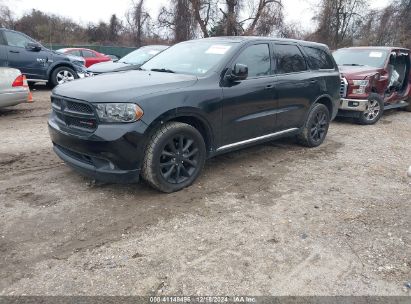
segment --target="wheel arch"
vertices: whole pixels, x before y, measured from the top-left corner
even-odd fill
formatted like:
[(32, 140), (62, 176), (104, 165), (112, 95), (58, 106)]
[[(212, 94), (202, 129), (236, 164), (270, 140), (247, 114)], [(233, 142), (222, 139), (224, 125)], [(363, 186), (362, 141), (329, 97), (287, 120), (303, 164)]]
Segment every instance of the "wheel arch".
[(47, 75), (47, 79), (50, 81), (51, 76), (55, 69), (59, 68), (60, 67), (67, 67), (71, 69), (76, 73), (77, 73), (74, 66), (68, 62), (59, 62), (49, 67)]
[(205, 117), (196, 109), (186, 108), (181, 109), (177, 109), (171, 110), (163, 114), (153, 121), (148, 127), (148, 134), (152, 135), (159, 127), (165, 123), (170, 122), (180, 122), (185, 123), (192, 126), (198, 130), (202, 136), (203, 136), (207, 151), (208, 154), (214, 150), (215, 146), (215, 142), (214, 133), (209, 123)]
[(330, 114), (330, 116), (332, 116), (335, 109), (334, 108), (334, 104), (333, 104), (331, 96), (330, 96), (326, 94), (324, 95), (319, 96), (313, 104), (313, 105), (317, 104), (321, 104), (325, 105), (328, 109)]

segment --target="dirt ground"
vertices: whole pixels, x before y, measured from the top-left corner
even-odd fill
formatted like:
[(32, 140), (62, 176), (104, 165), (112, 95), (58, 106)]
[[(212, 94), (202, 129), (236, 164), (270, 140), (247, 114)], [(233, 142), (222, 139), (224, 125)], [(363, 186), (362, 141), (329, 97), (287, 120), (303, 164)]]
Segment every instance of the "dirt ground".
[(204, 174), (194, 186), (181, 192), (167, 195), (156, 192), (145, 185), (100, 185), (75, 173), (54, 155), (48, 135), (47, 117), (50, 110), (49, 91), (39, 88), (34, 93), (35, 103), (0, 110), (0, 295), (292, 295), (411, 295), (406, 283), (411, 281), (411, 179), (406, 177), (406, 172), (411, 163), (411, 113), (395, 111), (386, 114), (378, 125), (361, 127), (343, 119), (333, 123), (325, 144), (315, 149), (302, 148), (290, 140), (279, 141), (224, 155), (208, 161)]

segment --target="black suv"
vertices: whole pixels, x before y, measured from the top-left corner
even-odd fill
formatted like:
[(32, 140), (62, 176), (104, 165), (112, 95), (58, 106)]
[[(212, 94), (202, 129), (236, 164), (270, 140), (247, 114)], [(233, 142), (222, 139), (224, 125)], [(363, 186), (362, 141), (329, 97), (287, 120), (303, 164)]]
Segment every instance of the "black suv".
[(82, 78), (88, 75), (84, 63), (84, 59), (80, 57), (68, 56), (52, 51), (44, 47), (33, 39), (22, 33), (2, 28), (0, 28), (0, 67), (10, 67), (18, 69), (27, 77), (29, 82), (48, 82), (50, 85), (55, 86), (78, 78)]
[(325, 139), (330, 121), (336, 116), (339, 104), (340, 76), (338, 69), (327, 47), (321, 44), (292, 40), (259, 38), (255, 37), (223, 37), (196, 40), (180, 43), (166, 50), (143, 65), (140, 71), (134, 71), (106, 74), (59, 86), (54, 90), (51, 98), (53, 110), (49, 119), (49, 129), (55, 152), (67, 163), (79, 171), (100, 180), (111, 182), (136, 182), (140, 175), (152, 186), (164, 192), (177, 191), (192, 184), (201, 172), (206, 158), (254, 144), (272, 140), (285, 136), (296, 136), (303, 145), (310, 147), (319, 146)]

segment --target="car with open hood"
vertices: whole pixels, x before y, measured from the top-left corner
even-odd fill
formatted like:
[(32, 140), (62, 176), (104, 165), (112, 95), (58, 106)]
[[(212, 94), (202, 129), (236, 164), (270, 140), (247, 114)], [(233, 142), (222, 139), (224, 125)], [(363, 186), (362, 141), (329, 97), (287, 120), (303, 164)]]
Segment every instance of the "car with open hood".
[(354, 117), (359, 124), (369, 125), (374, 124), (380, 119), (383, 114), (384, 110), (400, 108), (411, 112), (411, 63), (410, 50), (404, 48), (386, 47), (352, 47), (337, 50), (333, 54), (341, 73), (341, 103), (338, 115), (348, 117)]
[(49, 130), (55, 153), (69, 165), (78, 171), (99, 180), (110, 182), (136, 182), (141, 177), (156, 189), (165, 192), (177, 191), (191, 185), (199, 175), (207, 158), (252, 145), (288, 136), (296, 136), (300, 143), (308, 147), (318, 147), (325, 140), (330, 122), (336, 116), (340, 99), (340, 73), (326, 45), (295, 40), (254, 37), (215, 37), (179, 43), (159, 54), (141, 66), (140, 70), (110, 73), (58, 86), (51, 96), (52, 110), (49, 120)]

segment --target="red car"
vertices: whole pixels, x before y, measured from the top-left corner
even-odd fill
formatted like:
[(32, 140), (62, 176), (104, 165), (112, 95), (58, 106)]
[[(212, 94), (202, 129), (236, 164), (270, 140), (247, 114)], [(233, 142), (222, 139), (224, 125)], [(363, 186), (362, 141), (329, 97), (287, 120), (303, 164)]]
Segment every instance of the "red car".
[(335, 59), (339, 67), (341, 74), (341, 102), (339, 110), (339, 116), (354, 117), (359, 124), (369, 125), (377, 122), (381, 117), (384, 111), (389, 109), (402, 108), (411, 112), (411, 57), (410, 50), (404, 48), (386, 47), (352, 47), (340, 49), (333, 53)]
[(113, 60), (108, 56), (106, 55), (90, 49), (82, 48), (66, 48), (64, 49), (57, 50), (57, 52), (79, 57), (83, 57), (85, 60), (85, 67), (89, 67), (97, 63), (106, 62)]

